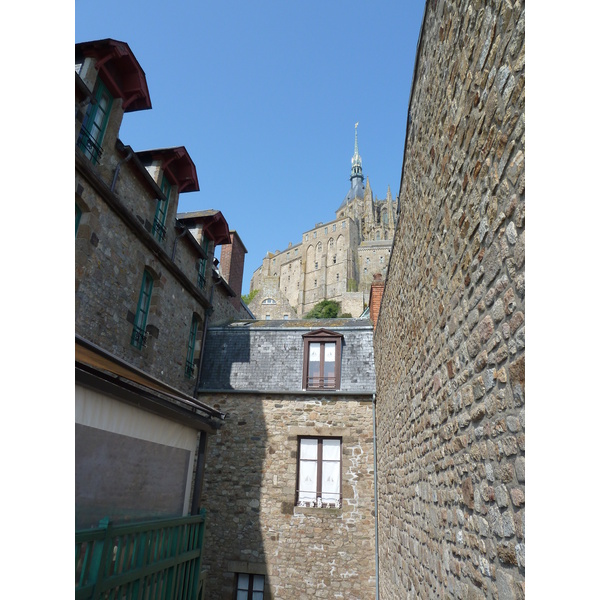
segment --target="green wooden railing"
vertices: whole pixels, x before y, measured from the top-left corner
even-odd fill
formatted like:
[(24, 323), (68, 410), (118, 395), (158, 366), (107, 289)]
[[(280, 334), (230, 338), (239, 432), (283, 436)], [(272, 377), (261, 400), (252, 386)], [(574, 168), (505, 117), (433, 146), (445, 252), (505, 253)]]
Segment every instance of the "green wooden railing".
[(199, 515), (113, 526), (107, 519), (100, 522), (99, 528), (76, 531), (75, 582), (75, 600), (171, 600), (202, 600), (204, 578), (201, 574), (201, 564), (205, 517), (203, 509)]

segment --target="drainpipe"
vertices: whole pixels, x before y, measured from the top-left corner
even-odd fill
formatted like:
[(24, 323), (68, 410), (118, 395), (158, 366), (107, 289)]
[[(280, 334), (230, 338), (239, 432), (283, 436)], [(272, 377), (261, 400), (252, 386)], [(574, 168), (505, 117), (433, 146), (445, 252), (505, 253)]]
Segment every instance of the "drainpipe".
[(376, 395), (374, 392), (372, 405), (373, 409), (373, 432), (374, 454), (374, 469), (375, 515), (375, 548), (376, 552), (375, 561), (375, 567), (376, 571), (375, 575), (376, 579), (376, 600), (379, 600), (379, 562), (378, 555), (379, 551), (378, 536), (378, 499), (377, 476), (377, 449), (376, 426)]
[(115, 187), (116, 183), (121, 167), (123, 163), (129, 161), (133, 155), (133, 151), (129, 147), (127, 156), (119, 161), (115, 170), (115, 171), (110, 189), (111, 192), (114, 192)]
[(193, 396), (196, 397), (199, 391), (201, 371), (202, 367), (205, 347), (206, 338), (206, 334), (208, 326), (208, 322), (209, 318), (213, 311), (212, 303), (213, 301), (214, 288), (216, 284), (213, 282), (211, 289), (209, 303), (210, 301), (210, 308), (205, 310), (205, 319), (204, 324), (201, 351), (199, 359), (197, 378)]
[(182, 233), (177, 236), (176, 237), (173, 243), (173, 245), (171, 257), (171, 261), (174, 262), (175, 260), (175, 254), (178, 240), (184, 235), (185, 235), (188, 230), (185, 226), (181, 226), (183, 227), (183, 229)]

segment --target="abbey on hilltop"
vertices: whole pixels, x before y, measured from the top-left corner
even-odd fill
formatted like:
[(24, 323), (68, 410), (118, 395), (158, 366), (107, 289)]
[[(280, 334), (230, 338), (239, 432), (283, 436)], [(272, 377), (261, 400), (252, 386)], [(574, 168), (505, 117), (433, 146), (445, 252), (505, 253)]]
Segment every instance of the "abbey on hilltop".
[(335, 220), (325, 223), (317, 223), (314, 228), (303, 233), (301, 242), (294, 245), (290, 244), (285, 251), (268, 252), (261, 266), (253, 273), (249, 291), (259, 290), (248, 306), (257, 319), (300, 319), (322, 300), (334, 300), (341, 303), (342, 311), (356, 318), (362, 314), (368, 302), (370, 286), (374, 275), (380, 273), (385, 280), (396, 224), (398, 199), (392, 197), (389, 185), (385, 200), (380, 200), (373, 194), (368, 177), (365, 184), (362, 168), (362, 161), (358, 150), (357, 123), (355, 127), (355, 140), (350, 181), (352, 186), (335, 212)]

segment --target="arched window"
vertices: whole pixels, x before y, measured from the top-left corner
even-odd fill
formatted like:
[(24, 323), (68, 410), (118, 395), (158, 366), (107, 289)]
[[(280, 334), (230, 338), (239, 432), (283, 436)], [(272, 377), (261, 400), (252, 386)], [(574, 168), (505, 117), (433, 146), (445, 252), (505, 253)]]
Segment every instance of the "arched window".
[(262, 301), (263, 306), (264, 305), (272, 305), (277, 304), (275, 300), (272, 298), (267, 298)]

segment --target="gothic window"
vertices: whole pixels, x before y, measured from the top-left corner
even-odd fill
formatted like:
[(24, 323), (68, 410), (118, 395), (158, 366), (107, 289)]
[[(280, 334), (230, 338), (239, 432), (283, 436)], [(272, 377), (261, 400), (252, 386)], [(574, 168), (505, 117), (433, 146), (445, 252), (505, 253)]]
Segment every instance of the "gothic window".
[(322, 253), (322, 243), (320, 242), (318, 242), (317, 247), (317, 252)]
[(387, 225), (388, 223), (388, 213), (387, 209), (383, 209), (381, 213), (382, 221), (384, 225)]
[(334, 246), (334, 242), (333, 238), (330, 238), (328, 242), (328, 246), (330, 250), (333, 250)]
[(376, 234), (376, 240), (379, 241), (381, 237), (380, 235), (380, 231), (377, 231)]

